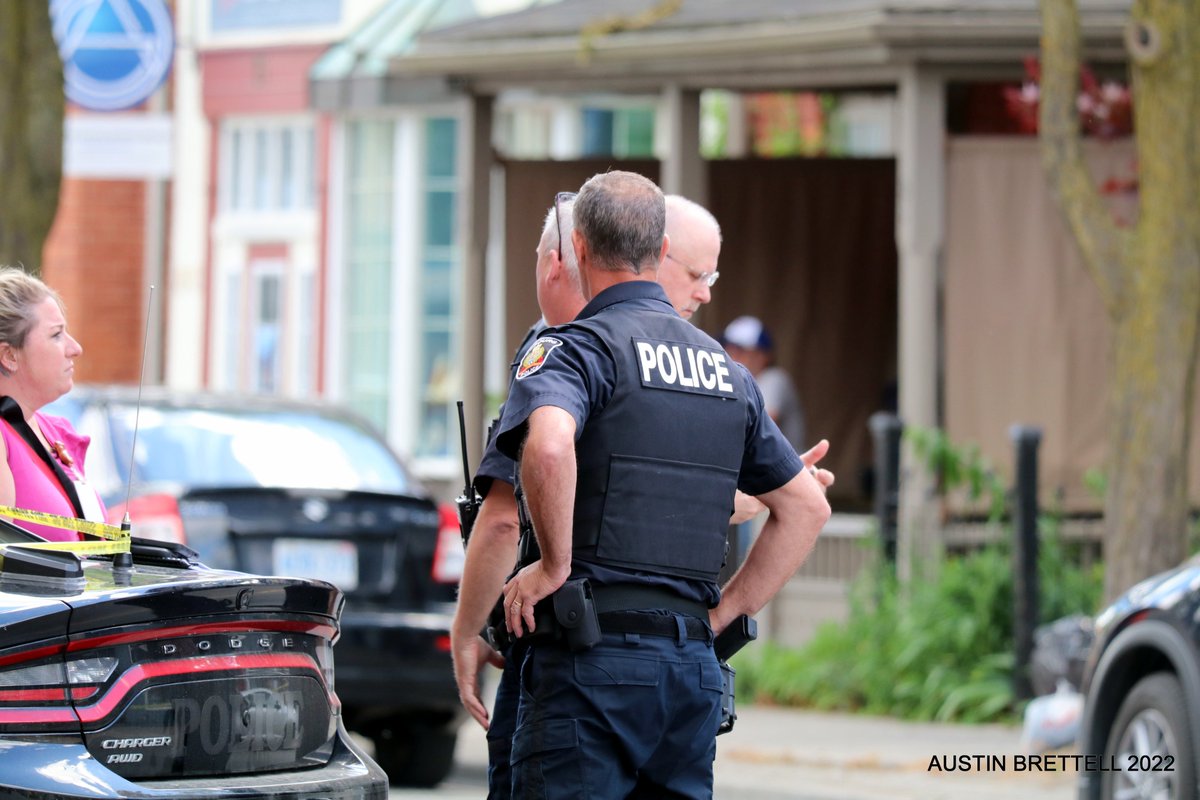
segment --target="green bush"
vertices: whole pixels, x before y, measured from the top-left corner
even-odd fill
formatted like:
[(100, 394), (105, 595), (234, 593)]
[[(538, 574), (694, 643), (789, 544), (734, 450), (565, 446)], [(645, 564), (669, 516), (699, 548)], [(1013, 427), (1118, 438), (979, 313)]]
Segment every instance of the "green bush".
[[(934, 581), (912, 583), (906, 597), (894, 577), (879, 570), (869, 570), (855, 583), (848, 622), (823, 624), (806, 646), (795, 650), (767, 642), (748, 649), (733, 663), (738, 670), (739, 693), (754, 700), (831, 710), (849, 710), (919, 720), (978, 722), (1007, 718), (1015, 709), (1012, 683), (1014, 662), (1012, 560), (1008, 546), (1000, 543), (967, 555), (945, 560)], [(1045, 538), (1040, 547), (1041, 620), (1050, 621), (1070, 613), (1094, 613), (1102, 582), (1099, 567), (1085, 570), (1071, 564), (1056, 538)]]
[[(932, 581), (913, 580), (905, 590), (883, 566), (865, 571), (853, 585), (849, 618), (844, 624), (826, 623), (804, 647), (795, 650), (766, 642), (747, 649), (735, 659), (739, 694), (756, 700), (828, 710), (849, 710), (919, 720), (978, 722), (1010, 718), (1016, 709), (1013, 691), (1013, 561), (1010, 542), (1006, 540), (968, 554), (944, 559)], [(1039, 562), (1040, 618), (1045, 623), (1073, 613), (1095, 613), (1102, 591), (1102, 566), (1081, 567), (1078, 550), (1061, 542), (1055, 517), (1045, 516), (1040, 527)], [(937, 456), (975, 489), (999, 485), (977, 464), (956, 454), (943, 439), (937, 439)]]

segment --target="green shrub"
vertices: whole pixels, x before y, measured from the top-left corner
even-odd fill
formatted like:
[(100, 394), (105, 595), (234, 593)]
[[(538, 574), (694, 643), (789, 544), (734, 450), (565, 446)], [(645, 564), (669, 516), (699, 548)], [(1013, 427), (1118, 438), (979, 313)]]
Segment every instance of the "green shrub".
[[(911, 585), (906, 598), (894, 577), (880, 570), (867, 570), (854, 585), (849, 619), (843, 624), (824, 623), (806, 646), (795, 650), (766, 642), (748, 649), (734, 663), (739, 675), (739, 694), (756, 700), (828, 710), (851, 710), (910, 719), (976, 722), (1003, 719), (1015, 710), (1012, 682), (1014, 664), (1012, 559), (1007, 545), (1000, 544), (944, 561), (935, 580)], [(1093, 613), (1101, 591), (1099, 568), (1084, 570), (1068, 563), (1062, 547), (1055, 538), (1043, 539), (1039, 552), (1042, 621), (1050, 621), (1070, 613)]]
[[(919, 720), (978, 722), (1010, 718), (1016, 709), (1013, 691), (1013, 561), (1010, 542), (1005, 540), (965, 555), (945, 558), (931, 581), (915, 580), (904, 590), (886, 567), (865, 570), (852, 588), (849, 618), (845, 623), (825, 623), (803, 648), (793, 649), (766, 642), (746, 649), (735, 660), (739, 695), (761, 701), (831, 710), (849, 710)], [(1041, 520), (1039, 551), (1040, 620), (1045, 623), (1073, 613), (1095, 613), (1102, 591), (1102, 565), (1081, 567), (1079, 550), (1060, 541), (1056, 517), (1048, 515)], [(999, 483), (971, 457), (963, 457), (942, 438), (929, 437), (938, 459), (968, 484), (973, 494), (978, 486), (993, 510), (998, 507), (994, 492)]]

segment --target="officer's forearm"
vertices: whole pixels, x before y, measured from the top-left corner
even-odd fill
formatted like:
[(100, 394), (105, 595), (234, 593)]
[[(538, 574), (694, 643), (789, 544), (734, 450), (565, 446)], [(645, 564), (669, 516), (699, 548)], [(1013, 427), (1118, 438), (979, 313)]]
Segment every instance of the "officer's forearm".
[(575, 419), (564, 410), (546, 405), (530, 415), (528, 436), (521, 456), (521, 479), (540, 550), (544, 569), (553, 577), (565, 580), (570, 572), (571, 560), (573, 508), (576, 483), (576, 460), (574, 448)]
[(722, 590), (722, 601), (710, 617), (714, 625), (719, 631), (740, 614), (754, 615), (776, 594), (807, 558), (830, 514), (830, 508), (816, 480), (805, 470), (783, 486), (760, 497), (771, 513), (742, 566)]
[(488, 615), (499, 599), (505, 580), (514, 568), (517, 557), (519, 530), (513, 487), (505, 482), (497, 480), (493, 484), (481, 507), (472, 536), (468, 545), (452, 632), (456, 638), (479, 635), (487, 621)]

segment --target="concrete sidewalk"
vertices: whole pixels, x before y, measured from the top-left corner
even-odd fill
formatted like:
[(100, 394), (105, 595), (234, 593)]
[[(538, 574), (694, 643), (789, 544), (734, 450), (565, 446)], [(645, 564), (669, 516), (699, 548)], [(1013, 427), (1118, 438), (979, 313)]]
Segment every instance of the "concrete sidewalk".
[(889, 718), (825, 713), (749, 705), (741, 707), (734, 731), (718, 738), (714, 796), (720, 800), (779, 800), (795, 798), (810, 800), (930, 800), (968, 797), (983, 800), (998, 800), (1019, 797), (1025, 800), (1073, 800), (1076, 774), (1070, 754), (1032, 768), (1018, 761), (1020, 728), (997, 725), (964, 725), (903, 722)]
[[(748, 705), (739, 707), (739, 718), (733, 732), (718, 738), (714, 796), (718, 800), (930, 800), (968, 798), (975, 800), (1073, 800), (1076, 773), (1068, 755), (1065, 771), (1061, 771), (1062, 758), (1056, 759), (1057, 771), (1022, 769), (1018, 762), (1020, 729), (1006, 726), (911, 723), (885, 718)], [(482, 731), (471, 720), (461, 729), (454, 784), (486, 783), (486, 745)], [(956, 771), (929, 769), (933, 758)]]

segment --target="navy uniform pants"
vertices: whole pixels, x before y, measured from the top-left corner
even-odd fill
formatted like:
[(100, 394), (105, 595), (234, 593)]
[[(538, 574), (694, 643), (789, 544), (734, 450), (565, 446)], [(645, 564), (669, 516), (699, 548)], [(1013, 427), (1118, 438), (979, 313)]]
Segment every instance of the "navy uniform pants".
[(682, 617), (670, 615), (680, 620), (678, 637), (605, 633), (602, 642), (586, 652), (573, 653), (555, 642), (530, 643), (521, 662), (516, 726), (511, 753), (513, 797), (552, 800), (614, 798), (711, 798), (716, 734), (721, 716), (721, 673), (710, 642), (683, 637)]
[(505, 662), (497, 688), (491, 717), (486, 737), (489, 751), (488, 776), (488, 800), (507, 800), (512, 797), (512, 777), (510, 762), (513, 737), (515, 733), (520, 693), (520, 675), (521, 661), (526, 649), (523, 642), (517, 642), (504, 652)]

